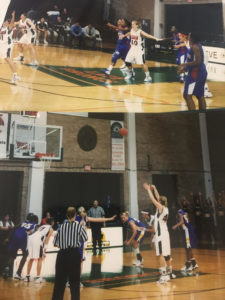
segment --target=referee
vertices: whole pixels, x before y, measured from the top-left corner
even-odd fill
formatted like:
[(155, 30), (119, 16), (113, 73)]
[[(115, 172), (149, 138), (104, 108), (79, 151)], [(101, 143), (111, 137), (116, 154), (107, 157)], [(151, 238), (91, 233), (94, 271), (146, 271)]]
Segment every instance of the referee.
[(87, 241), (88, 237), (85, 229), (82, 225), (75, 221), (76, 213), (76, 209), (73, 207), (69, 207), (67, 210), (67, 214), (68, 222), (63, 223), (59, 228), (55, 237), (54, 244), (55, 246), (60, 248), (57, 256), (56, 263), (56, 270), (54, 288), (53, 293), (52, 300), (63, 300), (64, 292), (66, 283), (69, 277), (70, 288), (71, 294), (71, 300), (80, 300), (80, 283), (81, 263), (81, 259), (80, 255), (79, 248), (83, 242)]
[[(99, 253), (100, 255), (102, 252), (102, 235), (101, 231), (102, 223), (98, 223), (92, 222), (90, 224), (92, 233), (93, 243), (93, 255), (96, 255), (96, 249), (97, 243), (98, 241)], [(105, 216), (105, 213), (102, 207), (98, 205), (98, 201), (96, 199), (93, 203), (93, 205), (88, 212), (88, 217), (97, 218), (101, 218)], [(106, 225), (104, 221), (104, 223), (104, 228)]]

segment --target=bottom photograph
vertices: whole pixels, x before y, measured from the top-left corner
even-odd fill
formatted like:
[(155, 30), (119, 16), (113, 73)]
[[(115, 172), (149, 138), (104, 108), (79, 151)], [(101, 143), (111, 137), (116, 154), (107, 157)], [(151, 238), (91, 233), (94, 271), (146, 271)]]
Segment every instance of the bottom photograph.
[(70, 300), (103, 299), (107, 300), (188, 299), (225, 299), (225, 157), (225, 110), (210, 110), (202, 112), (148, 113), (87, 113), (24, 111), (0, 111), (0, 300), (14, 299), (29, 300)]

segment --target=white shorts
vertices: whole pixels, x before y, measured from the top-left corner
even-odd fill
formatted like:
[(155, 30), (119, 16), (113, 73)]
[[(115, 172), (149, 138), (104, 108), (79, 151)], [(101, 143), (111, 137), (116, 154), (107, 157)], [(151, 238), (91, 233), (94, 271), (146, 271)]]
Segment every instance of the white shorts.
[(155, 240), (156, 256), (162, 255), (165, 256), (171, 255), (171, 251), (170, 242), (169, 232), (162, 232), (160, 237), (156, 236)]
[(135, 49), (134, 50), (131, 48), (128, 53), (126, 57), (125, 62), (135, 64), (141, 65), (145, 64), (145, 55), (143, 51)]
[(9, 44), (0, 44), (0, 58), (4, 59), (6, 58), (10, 58), (11, 56), (12, 51), (13, 47), (8, 45)]
[(20, 39), (18, 42), (18, 43), (23, 44), (29, 45), (30, 44), (34, 44), (36, 40), (36, 32), (35, 34), (31, 35), (33, 34), (24, 34)]
[(38, 234), (33, 234), (28, 237), (28, 241), (27, 245), (28, 255), (30, 259), (37, 259), (42, 258), (43, 254), (43, 243), (41, 239), (41, 236), (37, 235)]

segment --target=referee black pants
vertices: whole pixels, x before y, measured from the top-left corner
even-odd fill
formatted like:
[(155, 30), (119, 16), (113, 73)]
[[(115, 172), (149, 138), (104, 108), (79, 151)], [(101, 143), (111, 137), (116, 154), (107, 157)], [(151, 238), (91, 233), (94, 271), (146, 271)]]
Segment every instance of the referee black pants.
[(62, 248), (58, 253), (56, 261), (56, 270), (54, 288), (53, 293), (52, 300), (63, 300), (65, 287), (67, 281), (69, 277), (69, 279), (71, 295), (71, 300), (80, 300), (80, 281), (81, 263), (81, 259), (80, 254), (78, 248), (70, 248), (63, 250)]
[(101, 225), (102, 227), (101, 223), (93, 223), (95, 222), (91, 223), (92, 236), (93, 242), (93, 251), (96, 252), (96, 247), (98, 241), (99, 252), (100, 251), (102, 251), (102, 240)]

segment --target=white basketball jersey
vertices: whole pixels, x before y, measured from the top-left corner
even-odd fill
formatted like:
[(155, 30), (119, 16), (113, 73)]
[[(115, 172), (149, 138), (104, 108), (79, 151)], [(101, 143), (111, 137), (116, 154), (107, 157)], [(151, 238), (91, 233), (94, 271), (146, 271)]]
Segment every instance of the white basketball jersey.
[(164, 206), (163, 205), (163, 209), (161, 213), (160, 213), (158, 209), (157, 210), (155, 215), (155, 219), (154, 224), (156, 235), (157, 236), (159, 237), (163, 232), (167, 232), (168, 231), (167, 222), (168, 217), (169, 213), (168, 208)]
[(42, 241), (44, 242), (49, 233), (51, 226), (52, 225), (45, 224), (47, 225), (43, 225), (38, 228), (38, 229), (34, 234), (38, 235), (40, 236)]
[(33, 30), (35, 29), (31, 28), (34, 26), (32, 26), (27, 22), (31, 22), (31, 20), (27, 18), (26, 17), (25, 21), (20, 20), (19, 22), (19, 26), (24, 32), (25, 33), (30, 33), (30, 31), (33, 35)]
[(144, 51), (144, 39), (141, 34), (142, 30), (140, 29), (139, 29), (136, 31), (135, 32), (132, 28), (131, 30), (131, 49), (135, 51), (142, 50), (140, 51)]
[(10, 48), (10, 45), (11, 47), (13, 43), (12, 40), (13, 31), (11, 29), (10, 31), (8, 27), (2, 27), (0, 30), (0, 44), (5, 43), (3, 44), (8, 44)]

